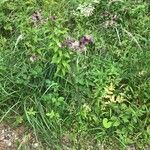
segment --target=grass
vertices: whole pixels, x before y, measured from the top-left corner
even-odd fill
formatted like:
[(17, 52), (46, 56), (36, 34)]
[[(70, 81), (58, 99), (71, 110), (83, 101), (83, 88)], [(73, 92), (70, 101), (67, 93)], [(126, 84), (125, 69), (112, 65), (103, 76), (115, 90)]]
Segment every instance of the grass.
[[(140, 149), (144, 149), (150, 142), (150, 113), (149, 109), (150, 105), (150, 58), (150, 16), (150, 5), (148, 1), (139, 0), (138, 2), (134, 0), (114, 1), (98, 1), (98, 3), (82, 0), (68, 0), (56, 1), (42, 0), (38, 1), (34, 0), (23, 0), (8, 1), (2, 0), (0, 3), (0, 109), (0, 122), (5, 121), (13, 123), (16, 126), (23, 124), (32, 129), (38, 141), (43, 142), (43, 149), (118, 149), (126, 149), (132, 145)], [(74, 39), (79, 45), (78, 41), (88, 37), (93, 41), (82, 45), (86, 50), (79, 47), (74, 49), (68, 45), (62, 46), (69, 38)], [(93, 13), (87, 17), (82, 14), (82, 10), (77, 9), (80, 4), (84, 5), (86, 1), (86, 8), (90, 3), (94, 8)]]

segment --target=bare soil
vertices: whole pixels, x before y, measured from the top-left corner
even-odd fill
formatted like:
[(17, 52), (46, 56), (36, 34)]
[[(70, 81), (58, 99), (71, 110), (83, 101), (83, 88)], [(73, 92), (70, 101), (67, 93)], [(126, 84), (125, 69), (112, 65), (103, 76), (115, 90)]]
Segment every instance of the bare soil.
[(2, 123), (0, 125), (0, 150), (17, 150), (19, 146), (20, 147), (26, 144), (31, 143), (28, 145), (31, 145), (34, 150), (34, 148), (36, 149), (38, 145), (38, 143), (33, 141), (36, 141), (32, 134), (23, 126), (20, 126), (14, 129), (9, 126), (9, 125)]

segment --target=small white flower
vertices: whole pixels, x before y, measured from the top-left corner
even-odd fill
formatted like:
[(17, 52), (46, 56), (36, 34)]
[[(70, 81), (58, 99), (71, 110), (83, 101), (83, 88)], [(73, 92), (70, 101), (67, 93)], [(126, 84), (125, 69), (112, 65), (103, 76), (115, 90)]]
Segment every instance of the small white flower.
[(37, 149), (39, 147), (39, 143), (33, 143), (32, 145), (34, 149)]
[(86, 16), (84, 17), (88, 17), (92, 15), (95, 8), (96, 7), (92, 6), (92, 4), (80, 4), (77, 9), (78, 10), (80, 11), (81, 15)]
[(36, 61), (37, 59), (37, 58), (34, 54), (29, 58), (32, 63)]
[(70, 48), (75, 49), (79, 49), (79, 41), (76, 41), (72, 43), (70, 47)]

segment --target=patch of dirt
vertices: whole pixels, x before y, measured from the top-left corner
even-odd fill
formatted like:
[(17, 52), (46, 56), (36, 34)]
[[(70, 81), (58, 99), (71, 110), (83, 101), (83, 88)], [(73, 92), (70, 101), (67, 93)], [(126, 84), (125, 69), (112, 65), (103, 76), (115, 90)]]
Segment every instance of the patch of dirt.
[(15, 150), (16, 148), (16, 144), (15, 144), (19, 137), (19, 133), (20, 134), (19, 132), (23, 132), (22, 133), (24, 132), (24, 129), (22, 128), (17, 131), (15, 131), (11, 130), (9, 126), (2, 124), (0, 126), (0, 150)]
[(36, 141), (32, 134), (26, 131), (28, 130), (23, 126), (18, 127), (15, 129), (10, 128), (9, 125), (5, 124), (0, 124), (0, 150), (17, 150), (19, 146), (21, 149), (21, 146), (26, 144), (29, 143), (30, 143), (30, 144), (33, 148), (37, 149), (39, 144), (37, 142), (33, 142)]
[[(32, 132), (31, 132), (28, 130), (23, 126), (18, 127), (14, 129), (12, 127), (11, 129), (9, 125), (2, 123), (4, 124), (0, 124), (0, 150), (20, 150), (26, 145), (28, 145), (26, 149), (29, 150), (33, 149), (38, 150), (40, 149), (41, 143), (36, 140), (35, 136), (33, 136)], [(86, 143), (81, 139), (76, 143), (83, 145), (83, 149), (88, 150), (95, 150), (93, 149), (101, 150), (105, 150), (105, 148), (100, 143), (95, 145), (91, 144), (92, 143), (91, 141), (93, 140), (86, 140)], [(73, 145), (72, 141), (71, 143), (71, 138), (69, 133), (65, 133), (62, 140), (63, 148), (61, 149), (66, 150), (71, 150)], [(128, 150), (137, 150), (134, 145), (130, 145), (127, 149)], [(150, 150), (150, 146), (148, 146), (144, 149), (146, 150)], [(44, 149), (46, 148), (41, 147)], [(117, 149), (116, 149), (114, 150), (119, 150)]]

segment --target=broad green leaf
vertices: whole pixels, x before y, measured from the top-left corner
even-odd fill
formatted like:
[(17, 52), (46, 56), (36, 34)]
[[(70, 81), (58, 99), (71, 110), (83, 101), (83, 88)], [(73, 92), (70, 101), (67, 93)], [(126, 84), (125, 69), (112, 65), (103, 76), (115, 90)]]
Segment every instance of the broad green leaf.
[(105, 117), (103, 120), (103, 126), (106, 128), (110, 128), (112, 126), (112, 122), (108, 121), (107, 117), (106, 119)]

